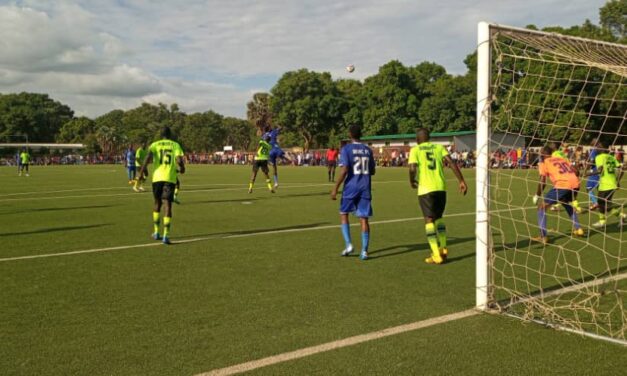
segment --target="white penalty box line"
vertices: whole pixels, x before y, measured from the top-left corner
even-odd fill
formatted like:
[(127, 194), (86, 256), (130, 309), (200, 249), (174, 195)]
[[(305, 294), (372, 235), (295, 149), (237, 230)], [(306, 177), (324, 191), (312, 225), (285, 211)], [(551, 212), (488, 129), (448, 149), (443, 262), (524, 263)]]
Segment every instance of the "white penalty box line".
[(472, 309), (467, 310), (432, 318), (368, 333), (354, 336), (330, 342), (272, 356), (206, 372), (195, 375), (198, 376), (222, 376), (231, 375), (254, 370), (260, 368), (301, 358), (350, 346), (387, 337), (405, 333), (438, 325), (462, 319), (480, 314), (480, 310)]

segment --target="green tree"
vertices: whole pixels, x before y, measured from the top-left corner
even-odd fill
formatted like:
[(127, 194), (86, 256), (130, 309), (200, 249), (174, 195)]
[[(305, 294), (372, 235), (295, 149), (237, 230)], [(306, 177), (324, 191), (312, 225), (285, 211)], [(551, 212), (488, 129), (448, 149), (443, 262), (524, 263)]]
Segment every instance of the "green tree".
[(58, 132), (64, 124), (73, 118), (73, 111), (66, 105), (52, 99), (46, 94), (29, 93), (24, 92), (17, 94), (8, 94), (4, 95), (0, 94), (0, 138), (7, 139), (14, 136), (26, 136), (30, 142), (53, 142)]
[(302, 138), (304, 150), (309, 150), (315, 138), (319, 145), (324, 143), (330, 131), (341, 122), (346, 103), (329, 73), (320, 73), (303, 69), (285, 73), (271, 90), (271, 110), (275, 117), (275, 121), (286, 130), (299, 134)]
[(251, 125), (259, 129), (258, 133), (260, 134), (266, 126), (271, 125), (273, 117), (270, 106), (271, 97), (269, 93), (254, 93), (252, 100), (247, 103), (247, 118)]
[(627, 38), (627, 0), (612, 0), (607, 2), (604, 6), (600, 8), (600, 25), (606, 30), (624, 43)]
[(377, 74), (366, 79), (363, 86), (364, 109), (363, 120), (365, 133), (369, 135), (375, 135), (412, 132), (419, 125), (418, 112), (421, 100), (416, 95), (416, 86), (412, 71), (396, 60), (380, 67)]
[(222, 125), (225, 133), (225, 139), (223, 143), (225, 145), (229, 145), (233, 146), (234, 150), (249, 150), (251, 143), (255, 136), (256, 128), (254, 127), (246, 120), (231, 117), (227, 117), (223, 119)]
[(208, 111), (203, 113), (194, 113), (185, 117), (185, 121), (178, 135), (178, 139), (181, 143), (185, 150), (199, 152), (208, 152), (222, 149), (226, 136), (226, 131), (222, 124), (223, 120), (222, 115), (212, 111)]

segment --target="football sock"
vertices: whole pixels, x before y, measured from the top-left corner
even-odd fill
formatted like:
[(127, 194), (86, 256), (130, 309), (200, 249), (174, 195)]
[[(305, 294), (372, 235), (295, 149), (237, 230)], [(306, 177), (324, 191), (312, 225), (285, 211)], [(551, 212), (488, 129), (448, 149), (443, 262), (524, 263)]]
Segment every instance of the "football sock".
[(606, 220), (606, 216), (603, 214), (599, 214), (599, 221), (601, 222), (605, 222)]
[(278, 175), (273, 175), (273, 179), (275, 184), (278, 184)]
[(568, 205), (564, 205), (564, 207), (567, 213), (573, 222), (574, 228), (577, 229), (581, 228), (578, 217), (577, 212), (575, 211), (573, 206)]
[(175, 188), (174, 193), (175, 198), (177, 195), (178, 197), (179, 189), (179, 188)]
[(362, 252), (368, 252), (369, 244), (369, 232), (363, 232), (361, 233), (362, 245)]
[(572, 207), (576, 210), (579, 210), (579, 204), (577, 200), (573, 200), (571, 203)]
[(425, 224), (425, 229), (427, 238), (430, 248), (432, 252), (432, 256), (433, 256), (435, 260), (440, 258), (438, 242), (437, 234), (435, 224), (433, 223), (429, 223)]
[(140, 179), (136, 179), (138, 180), (135, 180), (134, 188), (135, 188), (137, 189), (140, 183)]
[(153, 212), (153, 233), (157, 233), (159, 232), (160, 218), (160, 213), (158, 212)]
[(272, 186), (271, 181), (270, 179), (266, 179), (266, 182), (269, 190), (272, 190)]
[(592, 205), (596, 205), (598, 204), (598, 200), (596, 194), (594, 193), (594, 189), (590, 190), (588, 192), (589, 199)]
[(538, 222), (540, 227), (540, 232), (542, 237), (546, 237), (548, 232), (547, 231), (547, 218), (545, 209), (539, 209), (537, 214), (538, 218)]
[(166, 237), (168, 236), (170, 231), (171, 217), (164, 217), (164, 229), (163, 236)]
[(621, 210), (618, 208), (613, 208), (612, 210), (611, 208), (609, 215), (612, 216), (614, 215), (619, 216), (621, 215)]
[(438, 237), (439, 245), (442, 248), (446, 248), (447, 246), (446, 226), (443, 219), (441, 218), (434, 222), (436, 229)]
[(254, 183), (255, 182), (251, 181), (249, 183), (249, 189), (252, 189), (254, 185)]
[(353, 243), (351, 241), (350, 226), (347, 222), (346, 224), (341, 224), (341, 229), (345, 244), (347, 248)]

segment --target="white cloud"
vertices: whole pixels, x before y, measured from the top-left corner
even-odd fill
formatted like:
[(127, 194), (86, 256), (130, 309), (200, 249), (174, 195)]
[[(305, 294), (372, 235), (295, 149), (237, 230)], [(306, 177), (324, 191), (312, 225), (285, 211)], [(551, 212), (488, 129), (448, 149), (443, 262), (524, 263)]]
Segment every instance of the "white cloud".
[(225, 114), (244, 116), (246, 103), (254, 90), (269, 90), (278, 76), (286, 71), (303, 67), (331, 72), (337, 77), (349, 76), (343, 69), (348, 64), (355, 64), (358, 70), (349, 77), (360, 78), (375, 73), (379, 66), (392, 59), (398, 59), (411, 66), (425, 60), (438, 62), (454, 73), (464, 73), (463, 58), (476, 47), (476, 23), (485, 20), (520, 26), (532, 23), (539, 26), (580, 24), (587, 18), (597, 21), (598, 9), (606, 0), (528, 0), (524, 2), (509, 0), (385, 0), (307, 0), (295, 1), (273, 0), (190, 0), (186, 2), (134, 0), (105, 0), (96, 2), (60, 0), (46, 2), (25, 0), (14, 5), (0, 6), (0, 85), (3, 92), (21, 90), (47, 92), (71, 105), (79, 113), (95, 116), (115, 108), (130, 108), (144, 101), (176, 101), (185, 111), (204, 111), (212, 109)]

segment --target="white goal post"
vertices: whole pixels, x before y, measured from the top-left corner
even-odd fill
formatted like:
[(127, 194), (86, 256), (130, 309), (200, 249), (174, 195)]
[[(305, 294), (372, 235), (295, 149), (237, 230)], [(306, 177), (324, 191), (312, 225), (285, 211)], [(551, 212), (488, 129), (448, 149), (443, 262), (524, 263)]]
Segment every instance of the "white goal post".
[[(476, 228), (476, 309), (501, 313), (526, 320), (627, 345), (627, 228), (611, 217), (625, 211), (627, 189), (616, 188), (611, 211), (605, 217), (591, 209), (576, 214), (547, 211), (550, 243), (533, 243), (541, 228), (538, 210), (532, 202), (539, 179), (537, 167), (540, 146), (551, 145), (570, 154), (569, 162), (580, 177), (582, 185), (578, 200), (587, 206), (586, 175), (595, 163), (588, 158), (591, 153), (608, 151), (618, 157), (620, 148), (627, 144), (627, 45), (612, 43), (481, 22), (478, 26), (477, 77)], [(607, 218), (607, 225), (601, 228), (590, 226), (598, 218)], [(576, 237), (572, 232), (580, 222), (586, 234)], [(499, 155), (508, 161), (505, 169), (499, 162)], [(514, 153), (512, 162), (506, 153)]]

